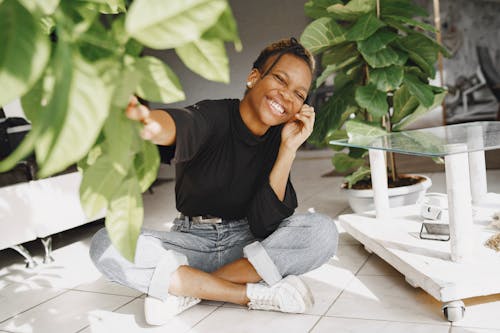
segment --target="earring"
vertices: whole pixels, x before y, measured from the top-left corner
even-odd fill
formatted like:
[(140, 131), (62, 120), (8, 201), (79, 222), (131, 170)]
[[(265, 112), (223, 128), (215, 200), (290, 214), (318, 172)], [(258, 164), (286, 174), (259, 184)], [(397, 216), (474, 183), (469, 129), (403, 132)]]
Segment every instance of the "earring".
[(250, 88), (252, 87), (252, 82), (251, 81), (247, 81), (246, 84), (247, 87)]

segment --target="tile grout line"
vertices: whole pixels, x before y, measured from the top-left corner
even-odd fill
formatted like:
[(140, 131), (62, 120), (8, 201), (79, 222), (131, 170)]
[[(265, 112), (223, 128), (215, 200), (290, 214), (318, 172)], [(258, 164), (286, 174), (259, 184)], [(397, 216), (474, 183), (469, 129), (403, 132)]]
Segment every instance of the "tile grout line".
[(66, 289), (60, 289), (62, 292), (39, 303), (26, 309), (11, 316), (2, 321), (0, 321), (0, 325), (13, 318), (26, 312), (39, 306), (66, 293), (70, 291)]
[(370, 254), (365, 260), (363, 263), (353, 275), (353, 277), (347, 282), (345, 286), (339, 294), (333, 301), (332, 303), (328, 308), (321, 316), (321, 318), (325, 317), (328, 312), (329, 312), (331, 308), (336, 302), (343, 294), (345, 290), (345, 289), (353, 280), (357, 278), (357, 275), (365, 264), (367, 263), (372, 254)]
[[(131, 296), (127, 296), (129, 297), (133, 298), (132, 299), (125, 303), (112, 310), (111, 312), (114, 312), (129, 304), (137, 299), (139, 299), (141, 298), (143, 294), (140, 295), (135, 297)], [(88, 324), (83, 327), (75, 332), (76, 333), (77, 333), (81, 332), (91, 326)], [(124, 295), (120, 295), (108, 294), (106, 295), (122, 296)]]
[(223, 306), (218, 306), (198, 321), (195, 323), (187, 330), (184, 332), (188, 332), (190, 331), (200, 324), (203, 321), (213, 314), (215, 312), (219, 310)]
[[(448, 326), (452, 327), (451, 323), (444, 323), (446, 322), (440, 323), (421, 322), (415, 321), (401, 321), (399, 320), (381, 319), (366, 318), (360, 317), (349, 317), (336, 315), (333, 315), (329, 316), (324, 316), (327, 318), (338, 318), (345, 319), (362, 320), (371, 321), (388, 322), (392, 323), (411, 324), (415, 324), (419, 325), (426, 324), (424, 325), (444, 326)], [(487, 328), (479, 328), (482, 329), (489, 329)]]

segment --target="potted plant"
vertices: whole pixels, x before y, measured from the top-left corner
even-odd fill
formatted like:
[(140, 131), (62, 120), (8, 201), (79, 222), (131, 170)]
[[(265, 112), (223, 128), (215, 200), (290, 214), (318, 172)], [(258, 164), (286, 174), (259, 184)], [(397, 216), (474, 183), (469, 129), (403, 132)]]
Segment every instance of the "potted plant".
[[(305, 5), (306, 14), (315, 19), (305, 28), (300, 41), (321, 59), (323, 70), (316, 81), (316, 89), (334, 74), (333, 93), (319, 109), (310, 142), (325, 147), (331, 140), (356, 135), (379, 135), (387, 132), (403, 130), (409, 123), (441, 103), (446, 93), (444, 89), (429, 84), (429, 80), (436, 75), (435, 65), (439, 52), (448, 57), (448, 52), (431, 35), (436, 29), (416, 18), (429, 16), (427, 11), (408, 0), (310, 0)], [(362, 199), (373, 195), (370, 182), (370, 170), (367, 165), (366, 150), (351, 147), (347, 152), (337, 152), (331, 161), (338, 172), (353, 172), (347, 177), (344, 186), (351, 193), (358, 193)], [(414, 189), (425, 190), (430, 186), (430, 179), (424, 176), (399, 175), (392, 154), (388, 159), (390, 167), (389, 188), (389, 196), (397, 197)], [(356, 211), (371, 209), (366, 198), (350, 206)], [(400, 184), (413, 186), (413, 188), (397, 189)], [(400, 204), (410, 204), (405, 198)], [(336, 151), (343, 148), (332, 146)], [(415, 202), (417, 195), (409, 201)]]
[(154, 145), (140, 139), (140, 125), (124, 117), (124, 111), (131, 95), (135, 94), (148, 101), (171, 103), (184, 99), (184, 93), (177, 77), (167, 64), (155, 57), (142, 55), (145, 47), (156, 49), (173, 49), (186, 66), (198, 74), (210, 80), (229, 82), (229, 70), (224, 41), (233, 41), (238, 49), (240, 45), (236, 24), (227, 0), (162, 1), (136, 0), (50, 0), (5, 0), (0, 2), (0, 87), (0, 107), (20, 97), (25, 114), (32, 124), (32, 129), (16, 151), (0, 162), (0, 173), (9, 170), (22, 158), (35, 151), (39, 169), (38, 178), (48, 177), (76, 163), (83, 174), (80, 192), (82, 205), (89, 218), (106, 209), (106, 227), (113, 243), (126, 258), (133, 261), (137, 239), (143, 220), (142, 194), (156, 178), (159, 162), (158, 151)]

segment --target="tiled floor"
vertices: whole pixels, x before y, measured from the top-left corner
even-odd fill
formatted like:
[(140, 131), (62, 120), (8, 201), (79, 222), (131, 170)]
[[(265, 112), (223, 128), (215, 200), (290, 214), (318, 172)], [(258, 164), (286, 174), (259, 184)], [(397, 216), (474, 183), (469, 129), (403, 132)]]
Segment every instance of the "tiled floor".
[[(316, 304), (308, 313), (300, 315), (248, 310), (244, 307), (217, 302), (203, 302), (173, 319), (162, 327), (149, 327), (145, 322), (143, 314), (143, 295), (133, 290), (105, 281), (93, 266), (87, 254), (90, 237), (103, 223), (96, 222), (55, 236), (54, 263), (29, 270), (25, 269), (20, 256), (10, 250), (0, 251), (0, 332), (69, 332), (218, 332), (273, 332), (406, 332), (500, 333), (500, 294), (465, 300), (467, 311), (465, 318), (452, 326), (441, 316), (440, 303), (420, 289), (415, 289), (406, 283), (403, 276), (375, 255), (367, 253), (359, 243), (341, 230), (341, 239), (338, 254), (326, 264), (303, 277), (314, 293)], [(334, 217), (349, 210), (346, 199), (339, 189), (342, 178), (321, 178), (320, 175), (330, 171), (330, 152), (301, 152), (294, 166), (293, 178), (300, 200), (299, 212), (311, 208)], [(165, 182), (155, 188), (154, 194), (145, 194), (146, 225), (155, 228), (169, 228), (169, 222), (175, 214), (172, 182)], [(489, 190), (500, 192), (500, 170), (488, 171)], [(444, 176), (440, 174), (430, 174), (434, 183), (432, 191), (444, 192)], [(40, 262), (41, 245), (30, 243), (30, 250), (38, 254), (37, 258)]]

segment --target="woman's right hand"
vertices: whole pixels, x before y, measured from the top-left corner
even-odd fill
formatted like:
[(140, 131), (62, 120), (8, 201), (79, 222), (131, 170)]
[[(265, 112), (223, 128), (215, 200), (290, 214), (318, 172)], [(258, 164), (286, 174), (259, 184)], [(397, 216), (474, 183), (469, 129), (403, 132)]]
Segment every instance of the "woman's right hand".
[(127, 107), (125, 112), (127, 117), (132, 120), (141, 122), (143, 126), (140, 134), (143, 139), (158, 145), (164, 145), (169, 146), (175, 144), (176, 132), (176, 127), (173, 118), (166, 112), (162, 110), (151, 110), (145, 106), (140, 104), (138, 100), (135, 96), (132, 96)]
[(155, 139), (160, 136), (162, 129), (161, 125), (155, 120), (151, 116), (151, 110), (145, 106), (139, 103), (138, 99), (134, 96), (132, 96), (127, 107), (125, 112), (127, 117), (132, 120), (139, 121), (144, 125), (142, 130), (140, 134), (143, 139), (155, 142)]

